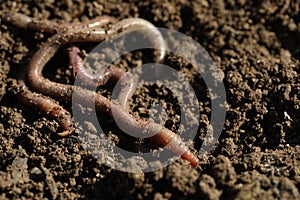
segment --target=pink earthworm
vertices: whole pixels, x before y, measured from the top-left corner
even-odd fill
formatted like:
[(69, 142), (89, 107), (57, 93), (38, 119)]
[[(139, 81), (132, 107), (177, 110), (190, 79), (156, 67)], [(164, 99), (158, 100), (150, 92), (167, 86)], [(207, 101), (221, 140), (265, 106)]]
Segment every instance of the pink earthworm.
[(19, 78), (18, 81), (18, 85), (21, 87), (21, 91), (17, 93), (17, 99), (24, 104), (28, 106), (36, 108), (49, 116), (54, 119), (58, 120), (60, 127), (62, 130), (62, 132), (56, 133), (60, 136), (66, 136), (72, 134), (75, 130), (75, 128), (72, 122), (72, 118), (71, 114), (56, 102), (52, 99), (46, 97), (41, 94), (38, 94), (33, 92), (28, 89), (24, 82), (23, 78)]
[(17, 13), (3, 12), (1, 16), (1, 19), (5, 22), (20, 28), (34, 30), (47, 33), (54, 34), (65, 29), (89, 29), (98, 27), (102, 27), (111, 22), (114, 22), (115, 20), (114, 18), (105, 15), (97, 17), (86, 22), (67, 23), (59, 24), (58, 23), (46, 20), (38, 20), (25, 15), (20, 13)]
[(80, 80), (86, 84), (93, 86), (99, 86), (103, 85), (107, 82), (105, 81), (111, 80), (116, 81), (114, 82), (120, 81), (121, 88), (118, 97), (118, 101), (121, 106), (125, 109), (128, 110), (129, 104), (129, 100), (132, 96), (136, 88), (137, 82), (138, 81), (134, 78), (128, 73), (122, 69), (115, 66), (111, 66), (110, 68), (106, 68), (101, 74), (96, 75), (92, 75), (87, 72), (84, 67), (84, 62), (82, 58), (81, 58), (79, 54), (80, 52), (79, 48), (73, 46), (68, 49), (69, 51), (70, 64), (73, 68), (77, 76)]
[[(70, 63), (74, 68), (77, 72), (77, 76), (80, 75), (80, 78), (86, 82), (92, 84), (98, 83), (98, 85), (102, 85), (107, 80), (111, 77), (115, 80), (121, 79), (122, 84), (127, 84), (120, 90), (124, 90), (119, 93), (118, 99), (120, 105), (126, 112), (128, 109), (128, 103), (134, 91), (136, 84), (135, 80), (129, 78), (125, 75), (125, 71), (119, 68), (115, 68), (107, 70), (103, 75), (97, 76), (93, 76), (87, 73), (84, 68), (84, 63), (83, 59), (79, 55), (80, 51), (77, 47), (73, 46), (69, 51), (70, 59)], [(179, 155), (184, 159), (189, 161), (192, 166), (196, 166), (199, 161), (197, 157), (186, 147), (181, 139), (176, 134), (171, 131), (167, 129), (163, 128), (159, 133), (152, 137), (150, 139), (156, 143), (161, 146), (167, 146), (174, 152)], [(119, 70), (115, 73), (114, 70)]]
[(41, 47), (35, 54), (31, 60), (28, 66), (27, 78), (30, 85), (37, 91), (45, 94), (59, 100), (63, 100), (68, 102), (71, 95), (72, 90), (69, 86), (62, 84), (52, 82), (42, 76), (42, 71), (45, 65), (54, 55), (61, 46), (71, 43), (82, 42), (100, 42), (105, 40), (108, 38), (112, 38), (118, 36), (118, 34), (127, 30), (133, 30), (140, 31), (144, 34), (150, 39), (153, 44), (155, 48), (160, 50), (160, 53), (156, 54), (157, 55), (156, 60), (160, 60), (164, 57), (165, 53), (165, 48), (163, 39), (161, 36), (159, 31), (149, 22), (145, 20), (136, 18), (132, 18), (128, 19), (125, 19), (117, 23), (108, 30), (104, 29), (94, 29), (90, 30), (84, 29), (68, 29), (53, 36), (45, 43)]
[[(37, 108), (44, 113), (58, 121), (63, 132), (56, 133), (60, 136), (67, 136), (73, 133), (75, 129), (73, 125), (71, 114), (56, 102), (52, 99), (46, 97), (40, 94), (35, 93), (30, 91), (27, 87), (24, 80), (24, 72), (19, 72), (18, 79), (18, 84), (21, 88), (22, 92), (17, 93), (17, 99), (26, 105)], [(99, 27), (104, 26), (109, 23), (114, 21), (115, 19), (111, 17), (107, 16), (103, 16), (97, 17), (84, 23), (68, 23), (60, 24), (50, 21), (44, 21), (36, 20), (23, 14), (17, 13), (11, 13), (5, 12), (1, 14), (1, 19), (7, 23), (9, 23), (20, 28), (28, 29), (54, 34), (59, 31), (66, 29), (81, 29)]]
[[(148, 135), (154, 135), (150, 139), (162, 146), (168, 146), (173, 153), (180, 155), (184, 159), (190, 162), (191, 166), (196, 166), (199, 162), (198, 158), (186, 147), (180, 137), (173, 132), (155, 123), (146, 121), (133, 119), (123, 107), (117, 104), (112, 103), (105, 97), (94, 92), (79, 87), (52, 82), (42, 76), (42, 71), (47, 62), (52, 58), (59, 48), (66, 44), (78, 42), (100, 42), (109, 38), (115, 37), (120, 33), (124, 31), (131, 30), (139, 31), (145, 35), (160, 52), (156, 55), (156, 62), (164, 58), (166, 46), (165, 48), (163, 39), (160, 33), (152, 24), (145, 20), (135, 18), (125, 19), (115, 24), (109, 29), (102, 29), (96, 28), (91, 30), (87, 29), (65, 29), (53, 36), (45, 43), (41, 47), (35, 54), (29, 64), (27, 70), (27, 80), (30, 85), (35, 91), (40, 92), (59, 101), (63, 101), (70, 104), (72, 100), (72, 93), (75, 92), (76, 98), (82, 102), (94, 103), (97, 111), (106, 113), (123, 124), (128, 130), (135, 131)], [(140, 28), (151, 28), (146, 31), (144, 29), (137, 29)], [(66, 127), (68, 126), (69, 122), (67, 122)]]

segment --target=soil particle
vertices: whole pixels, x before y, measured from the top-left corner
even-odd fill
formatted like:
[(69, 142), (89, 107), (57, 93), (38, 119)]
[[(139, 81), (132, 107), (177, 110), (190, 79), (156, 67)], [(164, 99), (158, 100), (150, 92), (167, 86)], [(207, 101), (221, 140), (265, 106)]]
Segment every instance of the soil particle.
[(292, 199), (299, 199), (300, 195), (298, 190), (292, 181), (284, 177), (273, 177), (269, 179), (265, 176), (260, 175), (255, 179), (251, 181), (251, 183), (241, 186), (237, 193), (236, 198), (240, 200), (245, 199), (287, 199), (285, 200)]
[(210, 200), (218, 200), (222, 194), (223, 193), (216, 188), (216, 184), (214, 178), (206, 174), (203, 174), (200, 178), (199, 187), (200, 189), (201, 199)]
[(229, 186), (233, 186), (236, 181), (236, 174), (235, 170), (230, 161), (227, 157), (223, 156), (219, 156), (215, 159), (214, 164), (211, 170), (212, 170), (212, 175), (218, 185), (219, 186), (224, 187)]
[(192, 168), (189, 165), (189, 170), (183, 170), (187, 168), (187, 166), (183, 165), (170, 165), (167, 171), (166, 179), (167, 181), (171, 181), (172, 186), (181, 192), (186, 195), (193, 194), (196, 192), (196, 179), (197, 181), (199, 175), (196, 170)]

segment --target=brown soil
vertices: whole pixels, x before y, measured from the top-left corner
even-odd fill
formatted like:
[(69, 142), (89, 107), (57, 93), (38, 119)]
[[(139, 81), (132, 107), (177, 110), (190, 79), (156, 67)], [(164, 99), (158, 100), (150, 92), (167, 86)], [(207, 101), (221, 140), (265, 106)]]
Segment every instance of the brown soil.
[[(131, 174), (114, 170), (102, 164), (83, 148), (76, 135), (61, 139), (55, 134), (58, 129), (58, 123), (46, 116), (19, 103), (14, 96), (15, 75), (18, 68), (25, 67), (38, 47), (50, 35), (31, 31), (25, 31), (1, 22), (0, 31), (1, 35), (0, 96), (1, 100), (0, 119), (0, 199), (56, 198), (63, 199), (232, 199), (300, 199), (299, 189), (300, 185), (300, 145), (300, 82), (299, 78), (300, 40), (300, 1), (294, 0), (283, 1), (207, 0), (188, 1), (184, 0), (166, 1), (153, 0), (149, 1), (113, 1), (107, 2), (102, 0), (88, 1), (79, 0), (19, 1), (1, 1), (1, 10), (23, 13), (36, 18), (70, 22), (84, 20), (105, 14), (121, 19), (129, 17), (140, 17), (148, 20), (157, 26), (179, 31), (198, 41), (210, 54), (219, 68), (223, 71), (228, 103), (225, 125), (217, 146), (210, 155), (205, 156), (198, 167), (192, 168), (187, 162), (180, 159), (174, 163), (158, 171), (149, 173)], [(136, 92), (131, 103), (132, 115), (146, 117), (147, 103), (153, 102), (156, 98), (146, 93), (152, 90), (159, 94), (159, 102), (167, 102), (168, 90), (161, 88), (144, 88)], [(52, 61), (56, 68), (46, 70), (44, 75), (56, 81), (65, 82), (70, 81), (70, 69), (66, 66), (69, 60), (57, 58)], [(202, 101), (200, 124), (204, 129), (195, 140), (195, 146), (200, 145), (202, 134), (206, 132), (209, 115), (209, 104), (199, 91), (200, 101)], [(113, 124), (108, 124), (106, 134), (121, 146), (128, 143), (139, 145), (137, 141), (119, 135)], [(171, 63), (188, 75), (195, 76), (186, 63), (168, 54), (167, 62)], [(166, 104), (169, 119), (168, 128), (176, 129), (176, 121), (171, 118), (178, 113), (175, 106)], [(125, 68), (137, 66), (142, 62), (137, 55), (134, 59), (126, 58), (118, 64)], [(195, 88), (202, 88), (200, 82), (194, 81)], [(103, 88), (104, 94), (108, 95), (107, 88)]]

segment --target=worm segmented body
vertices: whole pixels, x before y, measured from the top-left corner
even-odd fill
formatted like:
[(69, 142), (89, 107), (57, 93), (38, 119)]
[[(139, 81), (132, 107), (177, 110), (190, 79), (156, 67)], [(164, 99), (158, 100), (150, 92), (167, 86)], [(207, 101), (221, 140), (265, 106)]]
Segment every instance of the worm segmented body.
[(20, 72), (18, 79), (18, 84), (21, 89), (21, 92), (17, 93), (17, 96), (18, 100), (28, 106), (34, 107), (51, 117), (51, 118), (56, 119), (59, 123), (62, 130), (63, 131), (58, 133), (59, 136), (65, 136), (69, 135), (74, 132), (75, 129), (72, 122), (72, 118), (69, 112), (52, 99), (46, 97), (41, 94), (38, 94), (33, 92), (28, 89), (25, 83), (24, 78), (24, 74)]
[(76, 78), (78, 79), (85, 84), (87, 84), (91, 86), (100, 86), (105, 84), (108, 80), (112, 80), (116, 82), (120, 81), (121, 88), (118, 97), (118, 101), (121, 106), (125, 109), (128, 110), (129, 105), (129, 101), (133, 94), (136, 88), (137, 82), (137, 80), (128, 73), (127, 73), (122, 69), (115, 66), (112, 66), (109, 68), (104, 69), (100, 74), (96, 75), (92, 75), (87, 72), (84, 67), (84, 63), (83, 59), (79, 56), (80, 51), (77, 47), (73, 46), (69, 49), (70, 64), (73, 68), (77, 76)]
[(4, 12), (1, 16), (2, 20), (17, 27), (27, 29), (54, 34), (58, 32), (62, 31), (65, 29), (88, 29), (102, 27), (109, 23), (114, 21), (114, 18), (107, 16), (100, 16), (88, 21), (89, 22), (79, 23), (66, 23), (60, 24), (50, 21), (46, 21), (36, 20), (23, 14), (17, 13), (12, 13)]
[[(52, 82), (42, 76), (42, 70), (47, 63), (62, 46), (67, 44), (81, 42), (100, 42), (110, 38), (116, 37), (122, 32), (129, 30), (133, 30), (141, 32), (152, 44), (154, 48), (160, 50), (155, 52), (155, 61), (158, 62), (164, 58), (166, 48), (162, 37), (159, 31), (152, 24), (145, 20), (136, 18), (125, 19), (112, 25), (109, 29), (99, 28), (112, 21), (112, 18), (104, 17), (90, 21), (84, 24), (64, 24), (60, 25), (49, 21), (44, 22), (35, 20), (25, 15), (19, 14), (4, 13), (1, 17), (3, 21), (10, 23), (21, 28), (33, 29), (54, 34), (35, 54), (31, 60), (27, 68), (26, 79), (29, 84), (34, 90), (52, 98), (70, 104), (72, 100), (72, 93), (75, 92), (76, 98), (82, 102), (94, 103), (97, 111), (106, 113), (122, 124), (128, 131), (136, 131), (148, 135), (155, 135), (149, 138), (161, 146), (168, 146), (173, 152), (189, 162), (194, 166), (198, 165), (199, 160), (185, 145), (183, 141), (173, 132), (157, 124), (140, 120), (136, 120), (132, 118), (127, 111), (128, 107), (128, 99), (131, 97), (135, 87), (135, 80), (126, 75), (125, 71), (113, 67), (104, 71), (100, 78), (90, 75), (84, 71), (82, 58), (78, 54), (80, 50), (73, 46), (69, 52), (70, 62), (78, 76), (87, 83), (104, 85), (107, 79), (120, 80), (125, 85), (118, 98), (120, 104), (115, 104), (103, 96), (91, 91), (79, 87)], [(70, 114), (55, 102), (26, 90), (20, 95), (20, 99), (28, 105), (38, 106), (42, 110), (51, 116), (57, 118), (64, 132), (59, 135), (64, 136), (69, 135), (73, 130)], [(20, 78), (20, 84), (24, 84)]]
[[(190, 162), (192, 166), (196, 166), (199, 162), (197, 157), (186, 147), (180, 137), (168, 129), (162, 128), (161, 131), (154, 136), (149, 138), (154, 142), (163, 147), (168, 146), (170, 150), (178, 155), (182, 155), (180, 157)], [(118, 100), (121, 106), (127, 112), (129, 99), (131, 98), (135, 88), (136, 84), (135, 80), (130, 77), (125, 75), (125, 71), (119, 68), (114, 68), (109, 70), (101, 76), (100, 76), (98, 84), (100, 83), (102, 84), (111, 77), (115, 80), (119, 80), (122, 76), (121, 82), (125, 84), (118, 96)], [(72, 47), (70, 54), (70, 63), (77, 72), (77, 77), (80, 71), (80, 78), (88, 83), (94, 84), (98, 78), (89, 74), (84, 70), (83, 61), (78, 54), (80, 52), (78, 48)], [(152, 125), (152, 129), (158, 128), (158, 126)], [(118, 70), (117, 73), (113, 71)]]

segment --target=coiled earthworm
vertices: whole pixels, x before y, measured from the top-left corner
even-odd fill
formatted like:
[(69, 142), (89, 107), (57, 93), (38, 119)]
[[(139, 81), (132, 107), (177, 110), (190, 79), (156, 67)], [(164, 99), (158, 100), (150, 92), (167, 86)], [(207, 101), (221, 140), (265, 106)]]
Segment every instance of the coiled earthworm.
[[(198, 165), (199, 160), (185, 145), (178, 135), (171, 131), (152, 122), (133, 119), (123, 107), (125, 106), (112, 103), (106, 98), (94, 92), (79, 87), (52, 82), (42, 76), (42, 70), (47, 63), (54, 55), (61, 46), (71, 43), (80, 42), (100, 42), (106, 39), (115, 37), (121, 32), (129, 30), (134, 30), (142, 32), (152, 43), (155, 48), (160, 50), (158, 54), (155, 54), (156, 58), (155, 60), (159, 61), (163, 59), (165, 54), (165, 48), (163, 39), (160, 33), (152, 24), (145, 20), (132, 18), (123, 20), (115, 24), (109, 29), (101, 29), (97, 28), (93, 29), (82, 28), (76, 29), (66, 27), (53, 36), (45, 43), (41, 47), (35, 54), (29, 64), (27, 70), (27, 80), (30, 85), (35, 91), (40, 92), (53, 98), (59, 101), (63, 101), (66, 103), (71, 103), (72, 98), (73, 91), (79, 101), (84, 102), (94, 103), (97, 111), (104, 112), (113, 117), (121, 123), (124, 128), (133, 132), (137, 132), (145, 134), (147, 136), (152, 136), (150, 139), (162, 146), (168, 146), (171, 151), (188, 161), (194, 166)], [(28, 28), (28, 19), (24, 17), (23, 22), (14, 24), (20, 27)], [(62, 126), (66, 127), (71, 123), (67, 121), (63, 122)], [(144, 29), (137, 29), (140, 28), (151, 28), (146, 31)], [(7, 15), (4, 20), (8, 21)]]
[[(176, 134), (171, 131), (167, 129), (163, 128), (159, 133), (152, 137), (150, 139), (159, 145), (164, 147), (167, 146), (171, 149), (171, 151), (179, 155), (184, 159), (189, 161), (192, 166), (196, 166), (198, 162), (198, 158), (194, 155), (192, 153), (184, 144), (182, 140)], [(135, 80), (126, 76), (124, 71), (118, 68), (113, 68), (104, 73), (100, 77), (98, 83), (103, 84), (108, 78), (113, 77), (114, 80), (119, 80), (122, 76), (121, 82), (127, 85), (123, 88), (118, 97), (118, 101), (126, 112), (128, 108), (128, 102), (132, 95), (134, 91), (136, 85)], [(84, 70), (83, 62), (82, 58), (78, 55), (80, 51), (78, 48), (73, 46), (69, 51), (70, 57), (70, 63), (73, 67), (73, 68), (77, 70), (77, 76), (81, 73), (81, 79), (91, 84), (95, 83), (97, 81), (97, 77), (89, 74)], [(118, 70), (117, 73), (114, 73), (114, 70)], [(107, 76), (107, 78), (104, 77)]]

